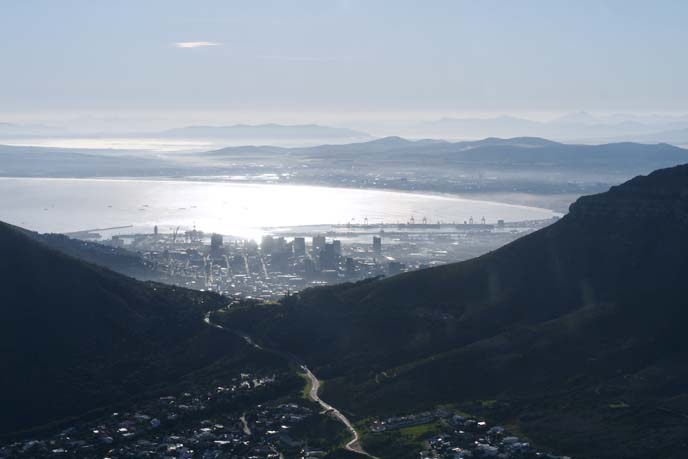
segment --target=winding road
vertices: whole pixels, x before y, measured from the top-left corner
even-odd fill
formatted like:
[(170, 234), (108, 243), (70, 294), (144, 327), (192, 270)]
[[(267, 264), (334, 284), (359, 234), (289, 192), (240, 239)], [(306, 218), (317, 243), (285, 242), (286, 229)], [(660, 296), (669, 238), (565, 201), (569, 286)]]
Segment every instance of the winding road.
[(304, 365), (300, 365), (305, 375), (309, 379), (311, 386), (308, 395), (310, 399), (320, 404), (320, 405), (325, 411), (346, 426), (352, 435), (354, 437), (345, 445), (345, 449), (360, 454), (377, 459), (376, 457), (371, 455), (364, 450), (360, 443), (360, 438), (359, 434), (348, 418), (338, 410), (320, 398), (318, 394), (320, 386), (320, 382), (314, 374)]
[[(320, 398), (318, 394), (321, 385), (320, 381), (305, 364), (298, 357), (286, 352), (272, 349), (268, 349), (282, 355), (298, 365), (303, 371), (304, 376), (310, 381), (310, 389), (308, 393), (308, 398), (319, 404), (323, 409), (325, 413), (329, 414), (344, 425), (350, 432), (353, 438), (344, 446), (346, 450), (375, 459), (380, 459), (368, 453), (364, 450), (360, 443), (360, 435), (352, 423), (343, 413)], [(211, 322), (210, 317), (212, 312), (208, 312), (204, 318), (204, 322), (208, 325), (237, 335), (244, 339), (248, 344), (259, 350), (268, 350), (259, 345), (248, 335), (244, 333), (226, 328), (221, 325)]]

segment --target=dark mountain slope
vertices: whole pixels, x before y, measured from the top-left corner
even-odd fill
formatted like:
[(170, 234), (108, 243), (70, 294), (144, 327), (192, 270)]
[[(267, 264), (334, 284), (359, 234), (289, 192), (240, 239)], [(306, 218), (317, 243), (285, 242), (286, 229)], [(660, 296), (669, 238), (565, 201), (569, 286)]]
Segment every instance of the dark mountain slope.
[(57, 251), (67, 255), (111, 270), (136, 279), (147, 281), (159, 281), (160, 277), (157, 271), (148, 266), (140, 253), (118, 247), (114, 247), (94, 242), (71, 238), (65, 235), (56, 233), (40, 233), (27, 230), (17, 227), (13, 227), (36, 241), (40, 242)]
[[(270, 336), (277, 337), (284, 333), (301, 352), (310, 352), (314, 358), (322, 353), (324, 362), (338, 343), (337, 336), (346, 341), (351, 334), (340, 321), (346, 319), (354, 328), (367, 327), (373, 329), (372, 320), (379, 315), (381, 331), (389, 330), (390, 320), (410, 327), (397, 339), (382, 334), (380, 342), (371, 341), (377, 334), (367, 332), (352, 332), (361, 336), (351, 341), (358, 344), (364, 356), (388, 348), (390, 353), (400, 348), (403, 359), (412, 351), (422, 352), (425, 346), (434, 351), (439, 343), (450, 345), (465, 343), (517, 322), (536, 322), (550, 319), (583, 306), (636, 297), (638, 293), (653, 294), (656, 290), (682, 288), (680, 280), (686, 269), (688, 244), (685, 237), (686, 224), (680, 209), (686, 204), (680, 194), (687, 166), (681, 166), (636, 179), (601, 195), (581, 198), (561, 221), (485, 256), (465, 262), (397, 276), (386, 280), (303, 292), (289, 309), (295, 316), (281, 314), (281, 319), (295, 321), (285, 332), (271, 329)], [(341, 317), (330, 319), (337, 330), (324, 330), (322, 326), (299, 337), (290, 335), (292, 327), (299, 327), (305, 333), (319, 314), (327, 316), (324, 320), (340, 313)], [(322, 345), (313, 346), (309, 344), (322, 331)], [(425, 328), (433, 328), (432, 336), (422, 336)], [(668, 191), (655, 197), (660, 184)], [(254, 326), (271, 326), (272, 322), (266, 321)], [(673, 183), (667, 179), (678, 177)]]
[(174, 382), (180, 376), (222, 359), (239, 360), (250, 357), (251, 351), (241, 340), (203, 325), (203, 311), (222, 305), (222, 297), (154, 284), (145, 284), (56, 252), (8, 225), (0, 223), (0, 407), (0, 434), (26, 429), (126, 399), (141, 392)]
[[(286, 300), (282, 307), (237, 310), (226, 320), (305, 357), (328, 380), (325, 395), (360, 416), (413, 409), (449, 402), (464, 404), (487, 399), (504, 400), (509, 409), (486, 414), (515, 422), (536, 439), (581, 457), (638, 457), (674, 451), (688, 432), (688, 341), (684, 339), (688, 315), (688, 166), (679, 166), (637, 178), (601, 194), (580, 198), (561, 221), (482, 257), (470, 261), (407, 274), (379, 281), (307, 291)], [(631, 407), (613, 411), (621, 400)]]

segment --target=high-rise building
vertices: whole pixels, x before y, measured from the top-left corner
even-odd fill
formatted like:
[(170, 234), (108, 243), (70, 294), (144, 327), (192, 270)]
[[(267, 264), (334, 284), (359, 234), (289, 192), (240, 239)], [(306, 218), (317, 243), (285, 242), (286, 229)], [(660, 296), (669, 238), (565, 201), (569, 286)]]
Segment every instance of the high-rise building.
[(381, 237), (377, 236), (373, 236), (373, 252), (376, 257), (380, 257), (382, 250), (382, 241)]
[(334, 252), (336, 256), (341, 256), (342, 250), (341, 240), (334, 240), (332, 244), (333, 246)]
[(274, 244), (274, 239), (271, 235), (267, 235), (262, 237), (261, 244), (261, 249), (264, 254), (271, 254), (273, 250)]
[(311, 279), (315, 277), (317, 273), (316, 266), (312, 259), (308, 258), (304, 258), (304, 271), (305, 277)]
[(334, 244), (330, 243), (325, 245), (319, 253), (319, 262), (321, 270), (326, 270), (335, 269), (337, 265), (337, 257)]
[(242, 255), (234, 255), (230, 261), (232, 270), (236, 273), (240, 273), (245, 274), (246, 272), (246, 267), (247, 263), (246, 258)]
[(351, 278), (355, 276), (356, 267), (355, 260), (351, 257), (347, 257), (345, 261), (345, 273), (347, 278)]
[(312, 250), (313, 254), (317, 254), (325, 247), (326, 241), (326, 237), (321, 235), (317, 235), (312, 237)]
[(223, 237), (221, 234), (213, 233), (211, 236), (211, 240), (210, 251), (211, 255), (220, 255), (222, 251), (223, 245)]
[(274, 238), (273, 243), (272, 254), (279, 253), (284, 253), (286, 252), (287, 244), (285, 238), (280, 236), (281, 237)]
[(270, 261), (270, 269), (272, 272), (287, 273), (289, 266), (290, 254), (284, 251), (273, 251)]
[(253, 254), (257, 253), (258, 249), (258, 245), (256, 241), (254, 240), (250, 240), (245, 243), (245, 249), (248, 254)]
[(299, 256), (304, 256), (306, 252), (306, 247), (305, 238), (303, 237), (295, 237), (293, 241), (293, 251), (294, 255)]

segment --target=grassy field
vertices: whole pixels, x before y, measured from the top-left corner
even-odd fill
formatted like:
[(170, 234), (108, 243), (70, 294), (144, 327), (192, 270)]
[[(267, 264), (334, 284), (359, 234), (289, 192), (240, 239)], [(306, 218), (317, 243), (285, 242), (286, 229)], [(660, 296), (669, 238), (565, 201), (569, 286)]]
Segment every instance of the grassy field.
[(375, 433), (365, 430), (362, 434), (362, 442), (367, 451), (374, 455), (382, 457), (392, 457), (402, 459), (409, 458), (417, 458), (419, 452), (425, 449), (427, 440), (436, 434), (441, 430), (442, 426), (441, 422), (437, 421), (428, 423), (379, 433)]
[(301, 373), (298, 374), (305, 380), (305, 384), (302, 390), (301, 394), (303, 399), (309, 399), (309, 394), (311, 390), (312, 386), (312, 384), (310, 380), (305, 374)]

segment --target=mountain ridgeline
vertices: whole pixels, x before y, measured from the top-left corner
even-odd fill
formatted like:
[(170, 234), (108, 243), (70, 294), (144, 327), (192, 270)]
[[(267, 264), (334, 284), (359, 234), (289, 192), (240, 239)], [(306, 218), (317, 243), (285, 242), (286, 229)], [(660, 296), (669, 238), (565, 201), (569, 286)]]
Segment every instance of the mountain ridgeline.
[(362, 159), (373, 161), (444, 161), (462, 163), (498, 164), (505, 166), (516, 164), (527, 165), (549, 164), (550, 166), (575, 165), (581, 168), (591, 167), (596, 164), (614, 164), (618, 167), (627, 167), (631, 164), (665, 162), (686, 160), (686, 150), (667, 144), (645, 144), (625, 142), (594, 145), (566, 144), (536, 137), (521, 137), (505, 139), (491, 137), (475, 141), (450, 142), (430, 139), (418, 140), (409, 140), (398, 137), (387, 137), (370, 141), (338, 145), (325, 145), (291, 148), (268, 146), (248, 146), (230, 147), (201, 154), (210, 158), (225, 158), (280, 155), (294, 157), (341, 159), (341, 160)]
[[(199, 155), (219, 170), (241, 163), (260, 165), (261, 170), (248, 168), (242, 172), (248, 175), (271, 171), (283, 174), (282, 181), (300, 183), (381, 188), (463, 194), (500, 193), (503, 199), (512, 200), (516, 192), (538, 197), (530, 205), (552, 208), (552, 199), (556, 200), (555, 210), (565, 212), (568, 205), (577, 197), (602, 191), (636, 176), (688, 162), (688, 150), (667, 144), (612, 143), (595, 145), (565, 144), (537, 137), (490, 138), (474, 141), (451, 142), (429, 139), (412, 141), (398, 137), (387, 137), (373, 141), (341, 145), (325, 145), (303, 148), (286, 148), (271, 146), (232, 147)], [(285, 179), (285, 167), (292, 173)]]
[(579, 198), (560, 221), (479, 258), (384, 279), (310, 290), (285, 298), (282, 305), (235, 309), (221, 319), (228, 325), (253, 334), (259, 339), (304, 357), (320, 376), (326, 378), (324, 397), (359, 418), (417, 410), (448, 402), (498, 421), (516, 425), (535, 441), (577, 457), (591, 458), (680, 457), (688, 434), (688, 380), (686, 331), (688, 318), (688, 165), (661, 170), (636, 178), (600, 194)]
[(145, 281), (159, 281), (161, 276), (151, 267), (147, 265), (140, 253), (121, 248), (73, 238), (57, 233), (47, 233), (43, 234), (20, 228), (16, 228), (33, 239), (42, 243), (50, 248), (67, 255), (111, 270), (129, 277)]

